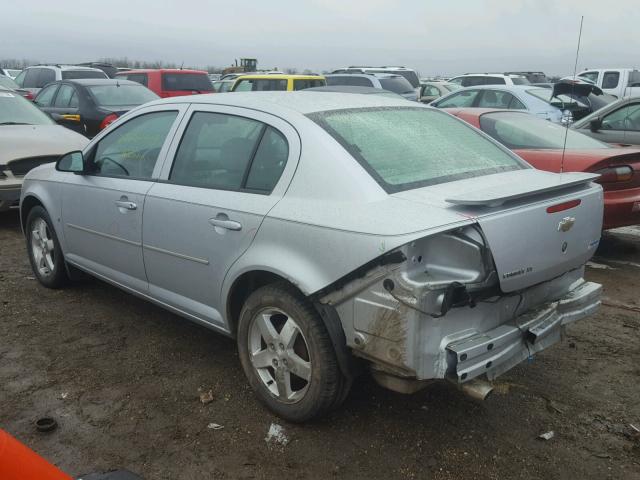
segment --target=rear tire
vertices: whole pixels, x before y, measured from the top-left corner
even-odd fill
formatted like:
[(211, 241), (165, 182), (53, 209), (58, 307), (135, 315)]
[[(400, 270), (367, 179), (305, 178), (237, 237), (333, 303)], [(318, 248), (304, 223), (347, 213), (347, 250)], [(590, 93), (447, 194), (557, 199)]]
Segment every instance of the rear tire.
[(25, 230), (28, 255), (35, 276), (43, 286), (54, 289), (63, 287), (68, 281), (63, 254), (52, 222), (46, 210), (40, 206), (36, 206), (30, 210), (27, 218)]
[(279, 416), (292, 422), (303, 422), (319, 416), (339, 406), (347, 395), (350, 383), (341, 373), (330, 337), (322, 320), (312, 304), (291, 286), (284, 282), (261, 287), (249, 296), (240, 314), (237, 339), (241, 362), (246, 375), (259, 400)]

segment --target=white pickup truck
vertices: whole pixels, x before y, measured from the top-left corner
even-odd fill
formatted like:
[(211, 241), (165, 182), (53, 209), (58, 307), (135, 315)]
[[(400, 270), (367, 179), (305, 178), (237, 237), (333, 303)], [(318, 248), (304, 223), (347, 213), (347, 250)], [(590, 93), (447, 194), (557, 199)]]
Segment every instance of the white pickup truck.
[(629, 68), (612, 68), (610, 69), (589, 69), (582, 72), (577, 75), (578, 79), (586, 80), (597, 85), (606, 93), (614, 96), (618, 98), (622, 98), (640, 95), (640, 70)]

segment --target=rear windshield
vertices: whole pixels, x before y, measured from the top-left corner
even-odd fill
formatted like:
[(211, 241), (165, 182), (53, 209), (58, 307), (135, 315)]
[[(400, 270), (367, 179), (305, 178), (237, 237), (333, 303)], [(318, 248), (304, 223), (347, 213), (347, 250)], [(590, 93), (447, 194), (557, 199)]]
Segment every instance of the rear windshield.
[(63, 80), (81, 79), (109, 78), (103, 71), (97, 70), (64, 70), (61, 74)]
[(33, 104), (17, 94), (12, 92), (0, 91), (0, 128), (7, 125), (16, 124), (43, 125), (49, 125), (54, 123), (51, 119)]
[(465, 178), (518, 169), (527, 168), (523, 163), (463, 122), (436, 109), (409, 107), (374, 107), (372, 108), (337, 110), (313, 113), (308, 116), (331, 134), (367, 171), (388, 193), (392, 193)]
[(287, 91), (287, 79), (240, 79), (233, 90), (237, 92), (248, 91)]
[(594, 149), (609, 148), (607, 145), (586, 135), (540, 118), (528, 114), (505, 112), (498, 112), (481, 115), (480, 124), (482, 130), (504, 145), (511, 149), (562, 149), (566, 134), (566, 149)]
[(389, 78), (380, 78), (379, 80), (382, 88), (393, 92), (398, 94), (402, 94), (413, 93), (414, 90), (412, 86), (405, 78), (401, 77), (393, 77)]
[(413, 88), (417, 88), (420, 87), (420, 83), (419, 78), (415, 71), (411, 70), (400, 70), (378, 69), (367, 69), (366, 72), (379, 73), (387, 73), (392, 74), (399, 75), (403, 77), (410, 83)]
[(206, 73), (162, 73), (162, 89), (166, 91), (188, 91), (209, 92), (213, 91), (213, 86), (211, 81)]
[(91, 86), (87, 87), (91, 95), (98, 105), (111, 107), (118, 106), (131, 106), (140, 105), (159, 98), (157, 95), (142, 85), (120, 85), (115, 84), (111, 85), (107, 85)]

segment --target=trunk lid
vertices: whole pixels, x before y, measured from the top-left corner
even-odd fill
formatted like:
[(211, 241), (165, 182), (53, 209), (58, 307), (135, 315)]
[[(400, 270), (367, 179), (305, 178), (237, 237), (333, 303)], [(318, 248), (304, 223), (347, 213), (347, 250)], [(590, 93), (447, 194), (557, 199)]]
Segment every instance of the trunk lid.
[(581, 266), (593, 255), (599, 242), (602, 227), (603, 197), (601, 186), (591, 183), (598, 175), (578, 172), (558, 174), (531, 169), (520, 170), (459, 181), (395, 194), (405, 199), (443, 207), (473, 219), (481, 226), (493, 256), (503, 292), (516, 291), (549, 280)]

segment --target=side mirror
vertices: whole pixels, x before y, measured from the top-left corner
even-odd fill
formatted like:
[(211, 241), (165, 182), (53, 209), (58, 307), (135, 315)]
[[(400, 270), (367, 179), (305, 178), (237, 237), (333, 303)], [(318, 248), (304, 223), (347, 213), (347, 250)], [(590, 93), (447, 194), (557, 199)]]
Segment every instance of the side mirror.
[(73, 151), (62, 156), (56, 163), (55, 167), (57, 171), (66, 172), (70, 172), (78, 174), (82, 174), (85, 172), (84, 165), (84, 160), (83, 155), (81, 151)]
[(597, 132), (602, 126), (602, 122), (600, 118), (595, 118), (590, 121), (589, 126), (590, 130), (593, 132)]

